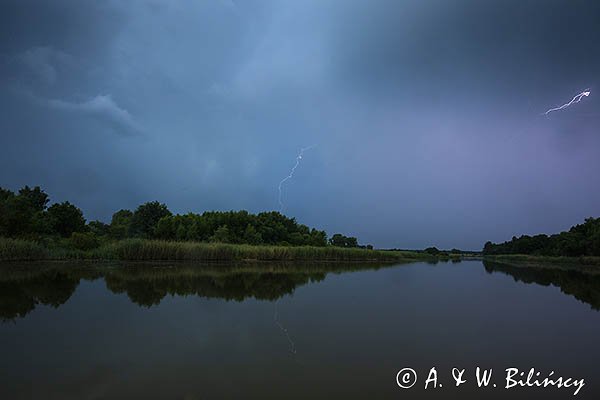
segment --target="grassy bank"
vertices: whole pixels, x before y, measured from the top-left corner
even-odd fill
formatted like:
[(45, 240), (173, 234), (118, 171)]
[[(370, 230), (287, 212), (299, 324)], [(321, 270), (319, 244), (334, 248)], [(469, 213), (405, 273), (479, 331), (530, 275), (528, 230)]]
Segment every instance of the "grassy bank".
[(508, 255), (502, 255), (484, 256), (484, 260), (499, 262), (512, 265), (534, 265), (538, 266), (542, 265), (571, 266), (596, 266), (600, 267), (600, 257), (587, 256), (573, 257), (562, 257), (540, 256), (517, 254), (512, 254)]
[(48, 259), (50, 256), (50, 252), (43, 246), (37, 243), (28, 241), (4, 238), (0, 238), (0, 261), (18, 261), (22, 260), (26, 261), (33, 260), (39, 260)]
[(203, 261), (207, 262), (254, 261), (315, 261), (338, 262), (371, 261), (392, 261), (430, 259), (431, 256), (410, 252), (370, 250), (329, 246), (321, 247), (301, 246), (297, 247), (289, 246), (259, 246), (215, 243), (189, 242), (180, 242), (134, 239), (130, 239), (108, 243), (94, 249), (85, 251), (70, 248), (52, 247), (46, 248), (41, 245), (29, 241), (0, 238), (0, 260), (4, 261), (19, 260), (74, 260), (78, 259), (101, 260), (146, 261)]

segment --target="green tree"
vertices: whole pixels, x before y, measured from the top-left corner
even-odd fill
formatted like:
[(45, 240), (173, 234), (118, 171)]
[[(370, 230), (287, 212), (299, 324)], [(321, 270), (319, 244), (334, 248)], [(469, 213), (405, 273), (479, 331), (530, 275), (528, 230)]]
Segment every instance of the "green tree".
[(223, 225), (216, 229), (216, 230), (211, 238), (211, 242), (224, 243), (229, 243), (230, 241), (230, 234), (229, 229), (227, 225)]
[(14, 207), (13, 207), (15, 195), (12, 191), (0, 187), (0, 236), (10, 236), (10, 234), (14, 211)]
[(86, 228), (82, 211), (67, 201), (68, 202), (58, 203), (54, 204), (48, 208), (48, 218), (52, 232), (56, 233), (63, 237), (70, 237), (73, 232), (84, 232)]
[(199, 223), (197, 220), (197, 218), (191, 217), (189, 226), (187, 230), (187, 240), (190, 241), (199, 241), (201, 238), (201, 228)]
[(44, 213), (49, 200), (47, 194), (37, 186), (32, 189), (26, 186), (20, 190), (16, 196), (11, 190), (0, 189), (0, 235), (12, 237), (25, 236), (38, 236), (47, 233), (47, 225)]
[(172, 215), (165, 204), (162, 204), (157, 201), (148, 202), (139, 206), (134, 213), (131, 222), (131, 228), (133, 236), (148, 238), (154, 237), (156, 226), (161, 218)]
[(358, 247), (358, 242), (356, 238), (354, 237), (347, 237), (341, 234), (337, 233), (331, 237), (330, 242), (331, 245), (339, 247), (345, 247), (349, 248)]
[(166, 216), (161, 218), (157, 224), (155, 231), (156, 238), (167, 240), (171, 240), (175, 238), (174, 221), (174, 216)]
[(30, 208), (34, 211), (42, 212), (46, 209), (49, 199), (48, 195), (38, 186), (37, 186), (32, 189), (28, 186), (26, 186), (19, 190), (19, 197), (23, 198), (27, 203)]
[(98, 239), (94, 233), (90, 232), (73, 232), (70, 238), (71, 244), (77, 249), (85, 251), (86, 250), (90, 250), (98, 247), (99, 243)]
[(327, 235), (325, 231), (320, 231), (316, 229), (313, 228), (310, 233), (310, 240), (309, 244), (313, 246), (326, 246), (327, 244)]
[(243, 242), (249, 244), (253, 245), (257, 245), (262, 243), (262, 238), (260, 233), (255, 229), (253, 225), (249, 224), (247, 224), (246, 228), (243, 235)]
[(556, 256), (581, 256), (600, 255), (600, 249), (598, 248), (600, 244), (600, 218), (587, 218), (583, 224), (576, 225), (567, 231), (556, 234), (550, 236), (543, 234), (533, 236), (523, 235), (518, 238), (514, 236), (511, 240), (503, 243), (495, 244), (488, 241), (484, 246), (483, 253), (487, 255), (494, 254), (526, 254)]
[(346, 245), (347, 243), (346, 247), (350, 247), (355, 248), (359, 246), (358, 243), (358, 241), (356, 237), (347, 237), (346, 240), (347, 238)]
[(181, 223), (180, 223), (177, 228), (175, 233), (175, 237), (177, 241), (185, 241), (187, 237), (187, 228), (185, 224)]
[(330, 242), (331, 245), (339, 247), (345, 247), (345, 238), (342, 234), (336, 233), (331, 237), (329, 242)]
[(133, 217), (133, 213), (130, 210), (122, 209), (113, 214), (109, 230), (110, 236), (116, 239), (123, 239), (129, 237), (131, 229), (131, 222)]
[(90, 232), (97, 236), (107, 236), (110, 232), (110, 227), (109, 225), (97, 220), (96, 220), (89, 222), (88, 225)]
[(425, 249), (424, 252), (433, 255), (438, 255), (440, 252), (440, 250), (435, 247), (429, 247)]

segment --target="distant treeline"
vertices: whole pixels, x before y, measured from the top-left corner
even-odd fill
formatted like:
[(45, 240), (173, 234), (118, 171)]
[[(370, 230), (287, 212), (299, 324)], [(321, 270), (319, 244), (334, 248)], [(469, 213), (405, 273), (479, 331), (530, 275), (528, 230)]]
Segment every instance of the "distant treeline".
[(518, 238), (514, 237), (509, 241), (499, 244), (495, 244), (488, 241), (485, 245), (483, 251), (484, 255), (521, 254), (525, 254), (545, 256), (565, 256), (569, 257), (586, 256), (600, 256), (600, 218), (587, 218), (584, 223), (571, 227), (569, 231), (559, 233), (550, 236), (543, 234), (532, 236), (524, 235)]
[(387, 249), (391, 251), (408, 252), (421, 253), (430, 255), (435, 256), (462, 256), (460, 255), (469, 256), (473, 256), (480, 255), (480, 252), (476, 251), (463, 250), (455, 248), (448, 250), (441, 250), (436, 247), (428, 247), (422, 250), (420, 249), (398, 249), (396, 248), (392, 249)]
[(167, 206), (156, 201), (144, 203), (133, 211), (124, 209), (114, 213), (109, 224), (99, 221), (92, 221), (87, 223), (81, 210), (70, 202), (56, 203), (48, 206), (49, 196), (39, 187), (31, 188), (26, 186), (16, 193), (0, 187), (0, 237), (32, 240), (45, 243), (56, 242), (82, 250), (87, 250), (95, 248), (106, 242), (132, 238), (152, 239), (259, 245), (324, 246), (328, 245), (352, 248), (373, 246), (359, 246), (356, 238), (335, 233), (329, 240), (325, 231), (315, 229), (299, 223), (293, 218), (289, 218), (275, 211), (252, 214), (246, 211), (210, 211), (199, 214), (190, 213), (182, 215), (172, 213)]

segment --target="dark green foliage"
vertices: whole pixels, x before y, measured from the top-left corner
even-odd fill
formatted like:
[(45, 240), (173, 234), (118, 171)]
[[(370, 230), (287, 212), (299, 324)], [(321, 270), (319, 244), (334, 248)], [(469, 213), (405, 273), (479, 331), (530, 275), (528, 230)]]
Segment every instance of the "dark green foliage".
[(440, 254), (440, 250), (435, 247), (429, 247), (425, 249), (424, 252), (432, 255), (436, 255)]
[(66, 238), (70, 237), (73, 232), (83, 232), (87, 230), (83, 213), (76, 207), (68, 202), (54, 204), (48, 208), (49, 196), (38, 186), (32, 188), (25, 186), (16, 194), (9, 190), (0, 188), (0, 236), (47, 242), (47, 238), (60, 236)]
[(518, 238), (514, 237), (509, 241), (499, 244), (495, 244), (488, 241), (485, 245), (483, 251), (484, 255), (517, 254), (525, 254), (547, 256), (565, 256), (569, 257), (584, 256), (600, 256), (600, 218), (587, 218), (584, 223), (572, 227), (569, 231), (549, 236), (544, 234), (533, 236), (524, 235)]
[(312, 228), (310, 232), (309, 244), (312, 246), (323, 246), (327, 245), (327, 235), (325, 231), (320, 231), (314, 228)]
[(97, 236), (108, 236), (110, 233), (110, 225), (104, 223), (100, 221), (95, 220), (88, 223), (88, 227), (90, 232)]
[(0, 187), (0, 202), (3, 202), (13, 197), (14, 197), (14, 193), (12, 191)]
[(12, 199), (14, 197), (14, 193), (6, 189), (0, 188), (0, 236), (9, 236), (10, 214), (10, 207), (9, 203)]
[(52, 231), (57, 233), (63, 237), (70, 237), (75, 232), (82, 232), (86, 230), (85, 221), (82, 211), (67, 201), (68, 202), (58, 203), (49, 207), (47, 212), (49, 224)]
[[(211, 211), (200, 214), (191, 213), (174, 215), (168, 210), (167, 206), (156, 201), (142, 204), (133, 212), (124, 208), (113, 214), (110, 224), (106, 224), (100, 221), (91, 221), (87, 226), (82, 211), (69, 202), (56, 203), (46, 208), (49, 201), (48, 195), (38, 187), (30, 188), (26, 186), (16, 194), (9, 190), (0, 188), (0, 237), (27, 239), (42, 243), (55, 251), (59, 249), (72, 255), (81, 256), (81, 252), (92, 250), (118, 240), (133, 238), (160, 239), (169, 241), (206, 242), (236, 244), (325, 247), (329, 244), (326, 232), (300, 224), (293, 218), (289, 218), (275, 211), (252, 214), (246, 211)], [(336, 246), (354, 248), (359, 247), (357, 239), (337, 234), (331, 243)]]
[(155, 237), (155, 230), (160, 219), (172, 215), (165, 204), (162, 204), (157, 201), (148, 202), (139, 206), (133, 214), (131, 221), (131, 233), (134, 237), (151, 238)]
[(162, 218), (157, 224), (154, 237), (158, 239), (181, 241), (209, 241), (214, 242), (257, 245), (261, 244), (280, 245), (294, 245), (327, 246), (327, 233), (297, 223), (294, 218), (289, 218), (277, 212), (264, 212), (256, 215), (243, 211), (232, 211), (222, 212), (212, 211), (201, 214), (170, 215)]
[(84, 251), (89, 250), (96, 249), (99, 245), (99, 241), (95, 234), (91, 232), (74, 232), (71, 236), (70, 240), (72, 245), (75, 249)]
[(262, 242), (262, 238), (261, 234), (257, 232), (253, 225), (249, 224), (248, 224), (245, 229), (243, 237), (243, 241), (248, 244), (255, 245), (259, 244)]
[(40, 212), (44, 211), (49, 201), (48, 195), (38, 186), (37, 186), (32, 189), (28, 187), (30, 186), (26, 186), (19, 190), (19, 197), (23, 199), (32, 210)]
[(123, 239), (129, 237), (131, 230), (131, 222), (133, 217), (133, 213), (129, 210), (122, 209), (113, 214), (109, 228), (109, 234), (112, 238), (117, 239)]
[(340, 247), (353, 248), (359, 247), (357, 239), (354, 237), (348, 237), (338, 233), (337, 233), (333, 235), (329, 241), (330, 244), (334, 246)]
[(37, 186), (32, 189), (25, 185), (16, 195), (9, 190), (0, 188), (0, 235), (12, 237), (23, 237), (34, 238), (47, 233), (48, 229), (48, 225), (45, 216), (45, 211), (48, 200), (48, 196)]
[(230, 243), (230, 234), (227, 225), (224, 225), (219, 227), (211, 237), (211, 242), (220, 243)]

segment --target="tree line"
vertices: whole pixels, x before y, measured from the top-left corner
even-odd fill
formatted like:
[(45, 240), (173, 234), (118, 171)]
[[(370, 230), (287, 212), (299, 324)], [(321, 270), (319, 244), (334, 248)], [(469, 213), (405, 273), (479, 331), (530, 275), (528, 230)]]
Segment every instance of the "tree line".
[(488, 255), (513, 254), (524, 254), (550, 256), (600, 256), (600, 218), (587, 218), (583, 224), (579, 224), (572, 227), (567, 231), (551, 235), (542, 234), (533, 236), (523, 235), (517, 238), (513, 236), (512, 240), (497, 244), (488, 241), (483, 248), (483, 254)]
[(156, 201), (148, 202), (140, 205), (134, 210), (121, 209), (113, 214), (110, 223), (95, 221), (87, 222), (79, 208), (67, 201), (48, 206), (50, 198), (39, 186), (32, 188), (25, 186), (16, 193), (0, 187), (0, 237), (21, 238), (39, 241), (58, 240), (70, 240), (75, 247), (83, 250), (96, 247), (103, 241), (118, 240), (130, 238), (159, 239), (173, 241), (195, 241), (258, 245), (272, 245), (362, 247), (372, 248), (372, 246), (359, 246), (357, 238), (337, 234), (328, 239), (326, 232), (300, 224), (294, 219), (275, 211), (252, 214), (246, 211), (209, 211), (202, 213), (173, 214), (166, 205)]

